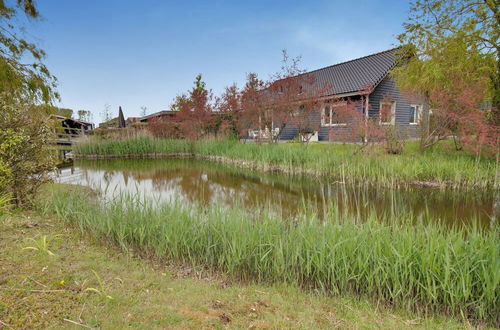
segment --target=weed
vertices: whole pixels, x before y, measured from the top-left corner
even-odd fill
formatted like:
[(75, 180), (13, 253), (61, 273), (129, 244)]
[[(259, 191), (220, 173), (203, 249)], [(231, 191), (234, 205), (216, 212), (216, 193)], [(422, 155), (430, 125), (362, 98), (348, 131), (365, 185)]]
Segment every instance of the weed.
[[(51, 251), (49, 249), (49, 240), (46, 234), (36, 239), (32, 238), (28, 238), (28, 241), (32, 242), (35, 245), (31, 246), (28, 246), (23, 248), (23, 250), (32, 250), (36, 251), (41, 254), (45, 255), (54, 256), (55, 254)], [(56, 238), (60, 235), (56, 235), (52, 238)]]
[(92, 270), (93, 273), (98, 283), (99, 287), (100, 288), (89, 287), (84, 290), (85, 292), (90, 291), (90, 292), (94, 292), (101, 296), (111, 300), (114, 298), (107, 294), (103, 284), (103, 282), (100, 277), (95, 270)]

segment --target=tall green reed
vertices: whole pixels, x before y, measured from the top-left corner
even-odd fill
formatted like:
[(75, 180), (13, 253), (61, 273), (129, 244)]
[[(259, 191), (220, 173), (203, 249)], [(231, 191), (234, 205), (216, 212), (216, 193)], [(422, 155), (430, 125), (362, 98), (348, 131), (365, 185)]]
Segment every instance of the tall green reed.
[(217, 205), (207, 208), (174, 202), (159, 205), (127, 195), (105, 204), (86, 198), (80, 194), (70, 194), (58, 192), (47, 200), (44, 206), (45, 212), (54, 212), (61, 218), (100, 238), (108, 239), (125, 249), (138, 249), (180, 262), (210, 267), (246, 281), (285, 283), (335, 294), (350, 294), (364, 296), (413, 309), (446, 312), (474, 319), (495, 322), (500, 306), (500, 231), (498, 225), (488, 229), (473, 226), (469, 228), (440, 226), (432, 221), (414, 221), (412, 216), (403, 212), (389, 214), (387, 219), (378, 219), (374, 212), (364, 223), (354, 215), (348, 216), (332, 206), (324, 220), (319, 220), (311, 209), (288, 220), (263, 208), (250, 214), (237, 207), (224, 207)]
[(280, 170), (292, 173), (306, 173), (319, 176), (328, 176), (339, 180), (353, 182), (368, 182), (388, 186), (419, 182), (427, 182), (455, 187), (476, 187), (491, 188), (496, 186), (496, 165), (493, 160), (483, 159), (478, 162), (477, 158), (460, 152), (451, 152), (441, 147), (427, 152), (418, 152), (412, 149), (401, 155), (388, 155), (383, 153), (363, 154), (352, 154), (356, 146), (332, 144), (314, 144), (307, 147), (296, 144), (244, 144), (234, 140), (209, 140), (195, 141), (156, 139), (145, 137), (115, 141), (101, 141), (93, 140), (75, 145), (74, 152), (80, 156), (96, 155), (101, 156), (149, 156), (171, 154), (188, 154), (202, 156), (218, 156), (237, 161), (245, 165), (265, 170)]

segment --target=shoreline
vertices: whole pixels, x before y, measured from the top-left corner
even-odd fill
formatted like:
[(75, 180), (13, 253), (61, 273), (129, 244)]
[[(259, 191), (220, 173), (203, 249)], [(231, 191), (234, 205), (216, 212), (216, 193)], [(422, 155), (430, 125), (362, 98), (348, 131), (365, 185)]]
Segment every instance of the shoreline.
[[(492, 281), (490, 275), (496, 273), (492, 252), (496, 249), (496, 231), (483, 231), (474, 225), (469, 231), (454, 227), (445, 230), (436, 224), (420, 222), (408, 228), (406, 219), (394, 216), (390, 222), (378, 222), (374, 216), (362, 225), (354, 218), (346, 219), (334, 214), (320, 226), (306, 216), (294, 226), (290, 227), (280, 218), (264, 212), (257, 215), (258, 222), (248, 221), (248, 214), (237, 208), (230, 209), (194, 207), (177, 204), (164, 208), (157, 208), (150, 204), (139, 206), (132, 200), (127, 200), (125, 207), (119, 201), (106, 207), (98, 207), (86, 192), (79, 193), (79, 189), (70, 187), (71, 195), (65, 186), (55, 186), (42, 204), (45, 214), (63, 214), (63, 223), (75, 225), (84, 232), (88, 232), (97, 239), (109, 242), (126, 252), (139, 250), (155, 256), (159, 260), (174, 260), (183, 264), (187, 263), (216, 270), (234, 279), (255, 279), (256, 283), (271, 283), (285, 285), (297, 284), (302, 289), (315, 288), (327, 294), (342, 292), (347, 295), (360, 293), (365, 298), (404, 304), (410, 302), (418, 307), (412, 313), (427, 307), (435, 315), (449, 311), (455, 318), (463, 312), (470, 321), (491, 322), (491, 303), (496, 304), (491, 295), (497, 289), (490, 287), (476, 287), (477, 283)], [(448, 279), (444, 272), (432, 273), (435, 279), (447, 287), (438, 291), (439, 300), (435, 301), (428, 294), (437, 284), (425, 283), (425, 278), (433, 272), (426, 265), (431, 255), (434, 264), (453, 269), (453, 277)], [(477, 293), (477, 297), (464, 296), (457, 282), (462, 280), (462, 274), (468, 274), (467, 289)], [(460, 306), (475, 301), (476, 309), (463, 311)], [(488, 269), (486, 273), (474, 270), (477, 263), (483, 263)], [(330, 262), (337, 267), (331, 267), (321, 261), (333, 257)], [(417, 283), (406, 283), (403, 278), (413, 277)], [(442, 304), (452, 298), (458, 302), (453, 305)], [(364, 267), (370, 263), (383, 272)], [(407, 270), (403, 273), (397, 271), (400, 267)], [(445, 259), (449, 255), (456, 256), (450, 260)], [(352, 274), (358, 274), (352, 282)], [(379, 279), (375, 282), (371, 281), (371, 277)], [(468, 260), (465, 265), (460, 260)]]
[[(444, 313), (433, 313), (413, 312), (401, 306), (380, 303), (371, 299), (346, 294), (342, 296), (312, 293), (290, 285), (247, 283), (233, 279), (220, 272), (211, 272), (205, 268), (144, 256), (136, 249), (124, 251), (112, 241), (99, 239), (56, 216), (43, 216), (37, 211), (17, 213), (5, 219), (0, 236), (0, 258), (6, 261), (2, 270), (7, 281), (0, 282), (0, 296), (4, 313), (0, 320), (0, 327), (65, 328), (76, 325), (89, 328), (159, 327), (178, 328), (250, 328), (303, 328), (368, 327), (378, 324), (391, 328), (412, 329), (416, 326), (428, 328), (474, 328), (468, 322)], [(41, 236), (47, 238), (47, 247), (54, 255), (25, 248), (34, 244), (32, 239), (40, 240)], [(492, 326), (486, 321), (478, 321), (474, 326), (485, 327)]]
[[(151, 153), (147, 154), (110, 155), (82, 155), (74, 154), (72, 159), (79, 160), (96, 160), (119, 159), (166, 159), (170, 158), (181, 159), (196, 159), (209, 161), (236, 166), (243, 169), (251, 170), (274, 173), (280, 173), (288, 175), (305, 175), (317, 178), (335, 178), (327, 174), (322, 174), (310, 169), (296, 168), (293, 170), (277, 165), (272, 166), (259, 164), (258, 162), (254, 162), (242, 159), (237, 159), (223, 156), (207, 155), (203, 155), (192, 153)], [(444, 189), (456, 186), (454, 182), (450, 181), (441, 181), (402, 180), (392, 182), (389, 186), (398, 185), (406, 185), (420, 188), (439, 189)], [(473, 188), (480, 187), (479, 185), (470, 185), (466, 188)], [(345, 184), (347, 181), (337, 181)], [(383, 186), (388, 186), (383, 184), (377, 183)]]

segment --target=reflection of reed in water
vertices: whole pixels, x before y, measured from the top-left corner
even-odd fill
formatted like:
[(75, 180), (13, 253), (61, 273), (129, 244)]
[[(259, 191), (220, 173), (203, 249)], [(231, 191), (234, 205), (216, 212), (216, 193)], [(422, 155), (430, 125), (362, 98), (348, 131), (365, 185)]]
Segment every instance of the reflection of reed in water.
[(124, 189), (128, 191), (138, 184), (145, 195), (166, 196), (170, 199), (175, 198), (191, 203), (199, 202), (206, 205), (213, 203), (231, 205), (238, 201), (240, 205), (248, 209), (258, 209), (264, 207), (270, 207), (284, 216), (290, 217), (306, 208), (313, 208), (323, 218), (333, 206), (341, 213), (347, 215), (355, 215), (359, 218), (366, 218), (371, 211), (381, 216), (391, 216), (396, 219), (401, 212), (411, 211), (416, 221), (427, 221), (432, 220), (452, 224), (459, 222), (469, 222), (471, 218), (477, 217), (484, 222), (489, 221), (492, 214), (492, 195), (471, 192), (461, 193), (456, 190), (443, 190), (424, 188), (383, 188), (371, 185), (348, 185), (341, 183), (301, 176), (291, 176), (250, 171), (216, 163), (189, 159), (162, 159), (160, 160), (106, 160), (77, 162), (94, 176), (94, 181), (102, 180), (107, 184), (119, 185), (113, 189)]
[(500, 188), (498, 188), (497, 191), (496, 198), (493, 207), (493, 218), (492, 216), (493, 221), (498, 221), (500, 218)]

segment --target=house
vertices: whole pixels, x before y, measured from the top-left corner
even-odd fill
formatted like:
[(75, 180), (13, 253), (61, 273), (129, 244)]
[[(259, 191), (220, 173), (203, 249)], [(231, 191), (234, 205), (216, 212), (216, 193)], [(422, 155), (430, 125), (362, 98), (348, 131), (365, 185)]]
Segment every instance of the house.
[[(156, 121), (171, 122), (178, 122), (182, 120), (182, 118), (179, 114), (180, 112), (176, 110), (164, 110), (148, 115), (139, 118), (138, 120), (143, 123), (147, 123)], [(210, 113), (211, 118), (214, 118), (221, 115), (222, 113), (214, 111), (215, 112)]]
[(132, 124), (139, 122), (141, 117), (127, 117), (127, 119), (125, 121), (128, 125), (129, 123)]
[(84, 135), (91, 134), (94, 128), (94, 124), (87, 122), (59, 115), (52, 115), (51, 118), (55, 119), (56, 125), (54, 128), (54, 132), (56, 137), (56, 144), (72, 144), (72, 139), (79, 137)]
[[(312, 120), (319, 127), (316, 138), (320, 141), (339, 141), (344, 140), (346, 136), (353, 136), (348, 134), (351, 127), (349, 119), (340, 119), (335, 116), (337, 107), (344, 105), (348, 101), (357, 103), (357, 110), (361, 112), (366, 121), (378, 122), (380, 126), (387, 125), (395, 125), (408, 138), (418, 137), (421, 120), (428, 109), (423, 99), (411, 98), (400, 91), (393, 80), (389, 75), (390, 70), (397, 66), (398, 47), (374, 54), (323, 68), (305, 73), (312, 76), (316, 84), (330, 87), (324, 89), (317, 97), (322, 100), (320, 109), (312, 114)], [(287, 123), (279, 136), (281, 140), (291, 140), (298, 136), (298, 126), (292, 123)], [(352, 138), (352, 142), (358, 142), (357, 138)]]
[(178, 111), (167, 110), (163, 110), (152, 114), (141, 117), (138, 120), (141, 122), (146, 123), (157, 120), (165, 121), (163, 120), (173, 121), (177, 121)]
[(74, 135), (82, 135), (88, 133), (94, 129), (94, 124), (92, 123), (79, 120), (58, 115), (54, 115), (53, 117), (59, 124), (57, 129), (61, 134)]

